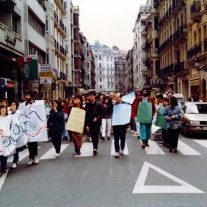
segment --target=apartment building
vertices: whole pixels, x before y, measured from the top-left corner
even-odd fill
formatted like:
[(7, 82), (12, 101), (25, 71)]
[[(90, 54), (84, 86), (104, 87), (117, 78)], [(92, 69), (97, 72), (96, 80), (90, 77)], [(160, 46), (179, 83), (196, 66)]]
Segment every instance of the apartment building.
[(142, 88), (147, 85), (147, 81), (148, 69), (145, 63), (146, 63), (147, 54), (146, 51), (146, 35), (142, 35), (145, 33), (146, 34), (145, 28), (146, 30), (146, 25), (147, 21), (146, 21), (150, 14), (149, 12), (150, 6), (148, 5), (141, 5), (140, 8), (135, 24), (133, 31), (134, 35), (133, 54), (133, 68), (134, 80), (134, 84), (135, 88)]
[(24, 17), (23, 2), (19, 0), (14, 1), (0, 1), (0, 62), (1, 66), (0, 75), (0, 99), (5, 98), (9, 98), (7, 99), (12, 100), (15, 98), (22, 98), (22, 77), (23, 73), (22, 66), (22, 62), (24, 65), (24, 32), (23, 28), (24, 22)]
[(188, 76), (189, 72), (186, 62), (187, 64), (187, 19), (186, 0), (165, 0), (155, 1), (154, 4), (156, 6), (159, 18), (158, 28), (159, 40), (159, 49), (160, 67), (159, 78), (161, 79), (165, 89), (169, 87), (173, 89), (174, 91), (179, 93), (183, 93), (185, 97), (189, 97), (188, 84)]
[(206, 59), (207, 51), (207, 1), (205, 0), (201, 1), (195, 0), (188, 0), (186, 10), (187, 8), (187, 18), (188, 32), (187, 53), (189, 73), (189, 82), (188, 80), (189, 88), (189, 92), (191, 96), (196, 97), (203, 96), (204, 100), (206, 100), (207, 81), (207, 57)]
[(92, 50), (94, 54), (95, 58), (96, 69), (95, 74), (96, 72), (96, 90), (105, 92), (114, 91), (115, 89), (115, 56), (117, 52), (117, 51), (114, 50), (105, 45), (102, 45), (98, 42), (94, 42), (96, 43), (92, 45)]

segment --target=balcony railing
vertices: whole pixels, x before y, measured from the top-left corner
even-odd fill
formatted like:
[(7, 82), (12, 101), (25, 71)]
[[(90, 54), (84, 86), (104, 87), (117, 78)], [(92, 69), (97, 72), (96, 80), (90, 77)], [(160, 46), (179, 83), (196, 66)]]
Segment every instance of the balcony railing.
[(201, 21), (202, 14), (201, 11), (201, 1), (199, 0), (195, 0), (191, 6), (191, 11), (190, 9), (191, 13), (191, 19), (195, 22), (197, 23)]
[(3, 11), (6, 12), (4, 11), (11, 12), (15, 9), (14, 8), (15, 4), (16, 6), (16, 0), (0, 0), (0, 11)]
[(203, 3), (205, 13), (207, 13), (207, 0), (204, 0)]
[(200, 43), (194, 46), (194, 47), (187, 51), (187, 58), (190, 59), (195, 56), (196, 56), (200, 53), (202, 52), (202, 44)]
[(164, 68), (163, 67), (160, 71), (160, 75), (159, 73), (160, 76), (165, 76), (172, 75), (174, 72), (173, 66), (174, 68), (173, 64), (172, 64), (168, 66)]

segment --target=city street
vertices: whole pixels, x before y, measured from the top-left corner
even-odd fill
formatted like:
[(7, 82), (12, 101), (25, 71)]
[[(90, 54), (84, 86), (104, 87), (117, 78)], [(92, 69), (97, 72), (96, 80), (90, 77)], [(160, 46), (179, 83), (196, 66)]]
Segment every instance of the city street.
[(207, 202), (207, 184), (206, 180), (207, 164), (207, 140), (191, 139), (180, 137), (178, 150), (177, 154), (171, 153), (156, 142), (150, 141), (150, 147), (144, 150), (138, 145), (137, 138), (132, 136), (128, 132), (127, 137), (126, 155), (120, 159), (116, 159), (112, 156), (114, 152), (112, 145), (113, 141), (100, 142), (99, 151), (97, 157), (92, 157), (91, 150), (91, 143), (85, 142), (82, 147), (82, 157), (75, 158), (72, 156), (73, 152), (73, 144), (64, 141), (62, 145), (62, 155), (57, 159), (52, 158), (52, 145), (50, 142), (46, 143), (41, 143), (39, 150), (39, 156), (42, 162), (37, 166), (27, 167), (26, 163), (28, 159), (27, 149), (20, 156), (21, 161), (17, 169), (8, 171), (8, 174), (0, 178), (0, 207), (50, 207), (54, 206), (65, 207), (143, 207), (205, 207)]

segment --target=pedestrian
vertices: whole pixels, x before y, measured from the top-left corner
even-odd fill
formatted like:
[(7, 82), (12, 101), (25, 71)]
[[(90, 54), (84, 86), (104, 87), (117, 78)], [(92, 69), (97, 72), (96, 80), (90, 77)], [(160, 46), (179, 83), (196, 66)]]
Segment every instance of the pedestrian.
[(90, 91), (89, 94), (89, 103), (86, 104), (86, 114), (85, 123), (87, 131), (89, 132), (92, 139), (93, 147), (93, 155), (96, 156), (97, 154), (99, 139), (100, 130), (103, 114), (103, 108), (102, 104), (98, 101), (96, 101), (96, 95), (95, 91)]
[[(35, 165), (39, 164), (38, 151), (38, 142), (29, 142), (27, 143), (29, 154), (29, 159), (30, 159), (28, 163), (26, 164), (29, 166), (33, 165), (31, 164), (35, 164)], [(24, 105), (26, 108), (26, 110), (32, 106), (35, 102), (35, 101), (33, 97), (33, 93), (31, 92), (27, 92), (25, 95), (25, 100)]]
[(101, 138), (104, 142), (106, 137), (107, 137), (108, 141), (110, 141), (111, 131), (112, 123), (112, 119), (113, 107), (112, 100), (108, 97), (110, 96), (105, 96), (103, 102), (103, 113), (104, 111), (102, 122), (101, 134)]
[[(81, 133), (73, 132), (72, 133), (72, 140), (74, 144), (75, 152), (74, 157), (77, 157), (81, 155), (82, 138), (82, 134)], [(82, 99), (81, 95), (77, 95), (75, 98), (73, 107), (81, 109), (83, 109), (82, 103)]]
[[(125, 142), (126, 138), (126, 133), (127, 125), (125, 124), (123, 125), (117, 125), (113, 126), (114, 140), (115, 154), (115, 158), (120, 158), (120, 155), (124, 155)], [(115, 105), (123, 104), (122, 103), (122, 94), (120, 93), (116, 93), (115, 96)]]
[[(8, 116), (8, 114), (7, 107), (4, 105), (3, 104), (0, 108), (0, 140), (1, 138), (0, 143), (1, 141), (0, 146), (1, 147), (1, 144), (5, 138), (10, 136), (10, 120)], [(1, 148), (0, 150), (0, 162), (1, 160), (0, 176), (1, 176), (6, 173), (7, 162), (7, 158), (8, 156), (3, 153), (5, 152), (1, 152)]]
[(150, 92), (148, 88), (144, 88), (142, 91), (142, 95), (139, 100), (138, 103), (138, 109), (137, 118), (140, 123), (140, 136), (142, 143), (142, 149), (145, 149), (145, 147), (149, 147), (149, 145), (148, 140), (149, 140), (151, 135), (151, 131), (153, 116), (155, 112), (155, 108), (153, 103), (153, 99), (150, 95)]
[(61, 102), (57, 100), (53, 101), (53, 107), (50, 113), (50, 115), (48, 121), (48, 126), (50, 133), (51, 139), (52, 137), (52, 142), (54, 146), (56, 154), (54, 155), (57, 157), (61, 156), (60, 155), (61, 148), (61, 144), (64, 128), (65, 130), (65, 124), (64, 113), (62, 109)]
[(163, 102), (161, 106), (158, 110), (157, 112), (157, 116), (155, 124), (156, 125), (160, 127), (161, 127), (162, 131), (162, 143), (164, 147), (169, 147), (169, 140), (167, 127), (167, 123), (164, 116), (163, 116), (166, 110), (169, 105), (169, 98), (165, 98), (164, 97)]
[(139, 136), (140, 133), (138, 132), (140, 131), (139, 128), (139, 123), (137, 123), (137, 116), (138, 104), (140, 97), (140, 91), (137, 90), (135, 93), (135, 100), (133, 101), (131, 113), (131, 122), (130, 120), (131, 132), (132, 136), (137, 136), (135, 137)]
[[(16, 148), (13, 158), (13, 163), (11, 167), (12, 168), (14, 169), (17, 168), (17, 164), (19, 160), (19, 152), (24, 151), (22, 150), (26, 149), (26, 145), (22, 145), (24, 146), (18, 147)], [(12, 102), (10, 106), (10, 119), (13, 120), (15, 115), (19, 113), (18, 108), (18, 103), (14, 102)]]
[[(67, 101), (62, 100), (61, 103), (62, 109), (64, 114), (65, 126), (66, 126), (67, 121), (68, 119), (69, 111), (69, 107), (66, 102)], [(69, 140), (69, 137), (68, 130), (64, 129), (66, 128), (64, 127), (63, 134), (63, 139), (65, 140)]]
[(172, 152), (177, 153), (178, 139), (180, 133), (181, 125), (182, 111), (180, 107), (178, 106), (178, 102), (176, 98), (177, 97), (172, 96), (171, 98), (170, 96), (170, 101), (169, 106), (165, 111), (164, 115), (167, 122), (168, 133), (169, 145), (169, 152)]

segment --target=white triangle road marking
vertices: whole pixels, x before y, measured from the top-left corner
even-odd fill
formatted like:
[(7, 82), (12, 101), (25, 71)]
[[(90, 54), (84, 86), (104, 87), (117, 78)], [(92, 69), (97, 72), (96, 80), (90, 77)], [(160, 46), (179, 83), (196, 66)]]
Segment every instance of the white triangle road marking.
[(206, 148), (207, 148), (207, 140), (194, 140), (195, 142)]
[[(115, 156), (115, 150), (114, 143), (114, 139), (112, 139), (111, 144), (111, 155), (114, 156)], [(127, 142), (125, 142), (124, 155), (129, 155), (129, 152)]]
[(178, 151), (184, 155), (201, 155), (201, 154), (189, 146), (182, 141), (180, 139), (178, 142)]
[[(50, 150), (49, 150), (39, 158), (42, 160), (53, 159), (55, 159), (55, 150), (53, 146)], [(68, 144), (62, 144), (61, 146), (61, 150), (60, 154), (62, 154), (62, 152), (70, 145)]]
[[(174, 193), (179, 194), (184, 193), (182, 194), (186, 193), (191, 194), (191, 193), (195, 194), (202, 193), (206, 193), (201, 190), (193, 186), (188, 183), (169, 173), (165, 171), (160, 168), (153, 165), (151, 163), (145, 162), (142, 168), (139, 176), (136, 182), (135, 186), (133, 190), (133, 194), (156, 194), (163, 193), (161, 194)], [(177, 185), (152, 185), (145, 185), (145, 182), (150, 168), (154, 170), (160, 174), (177, 183), (179, 184)]]
[(2, 188), (8, 174), (9, 169), (8, 171), (7, 169), (7, 172), (0, 177), (0, 192)]

